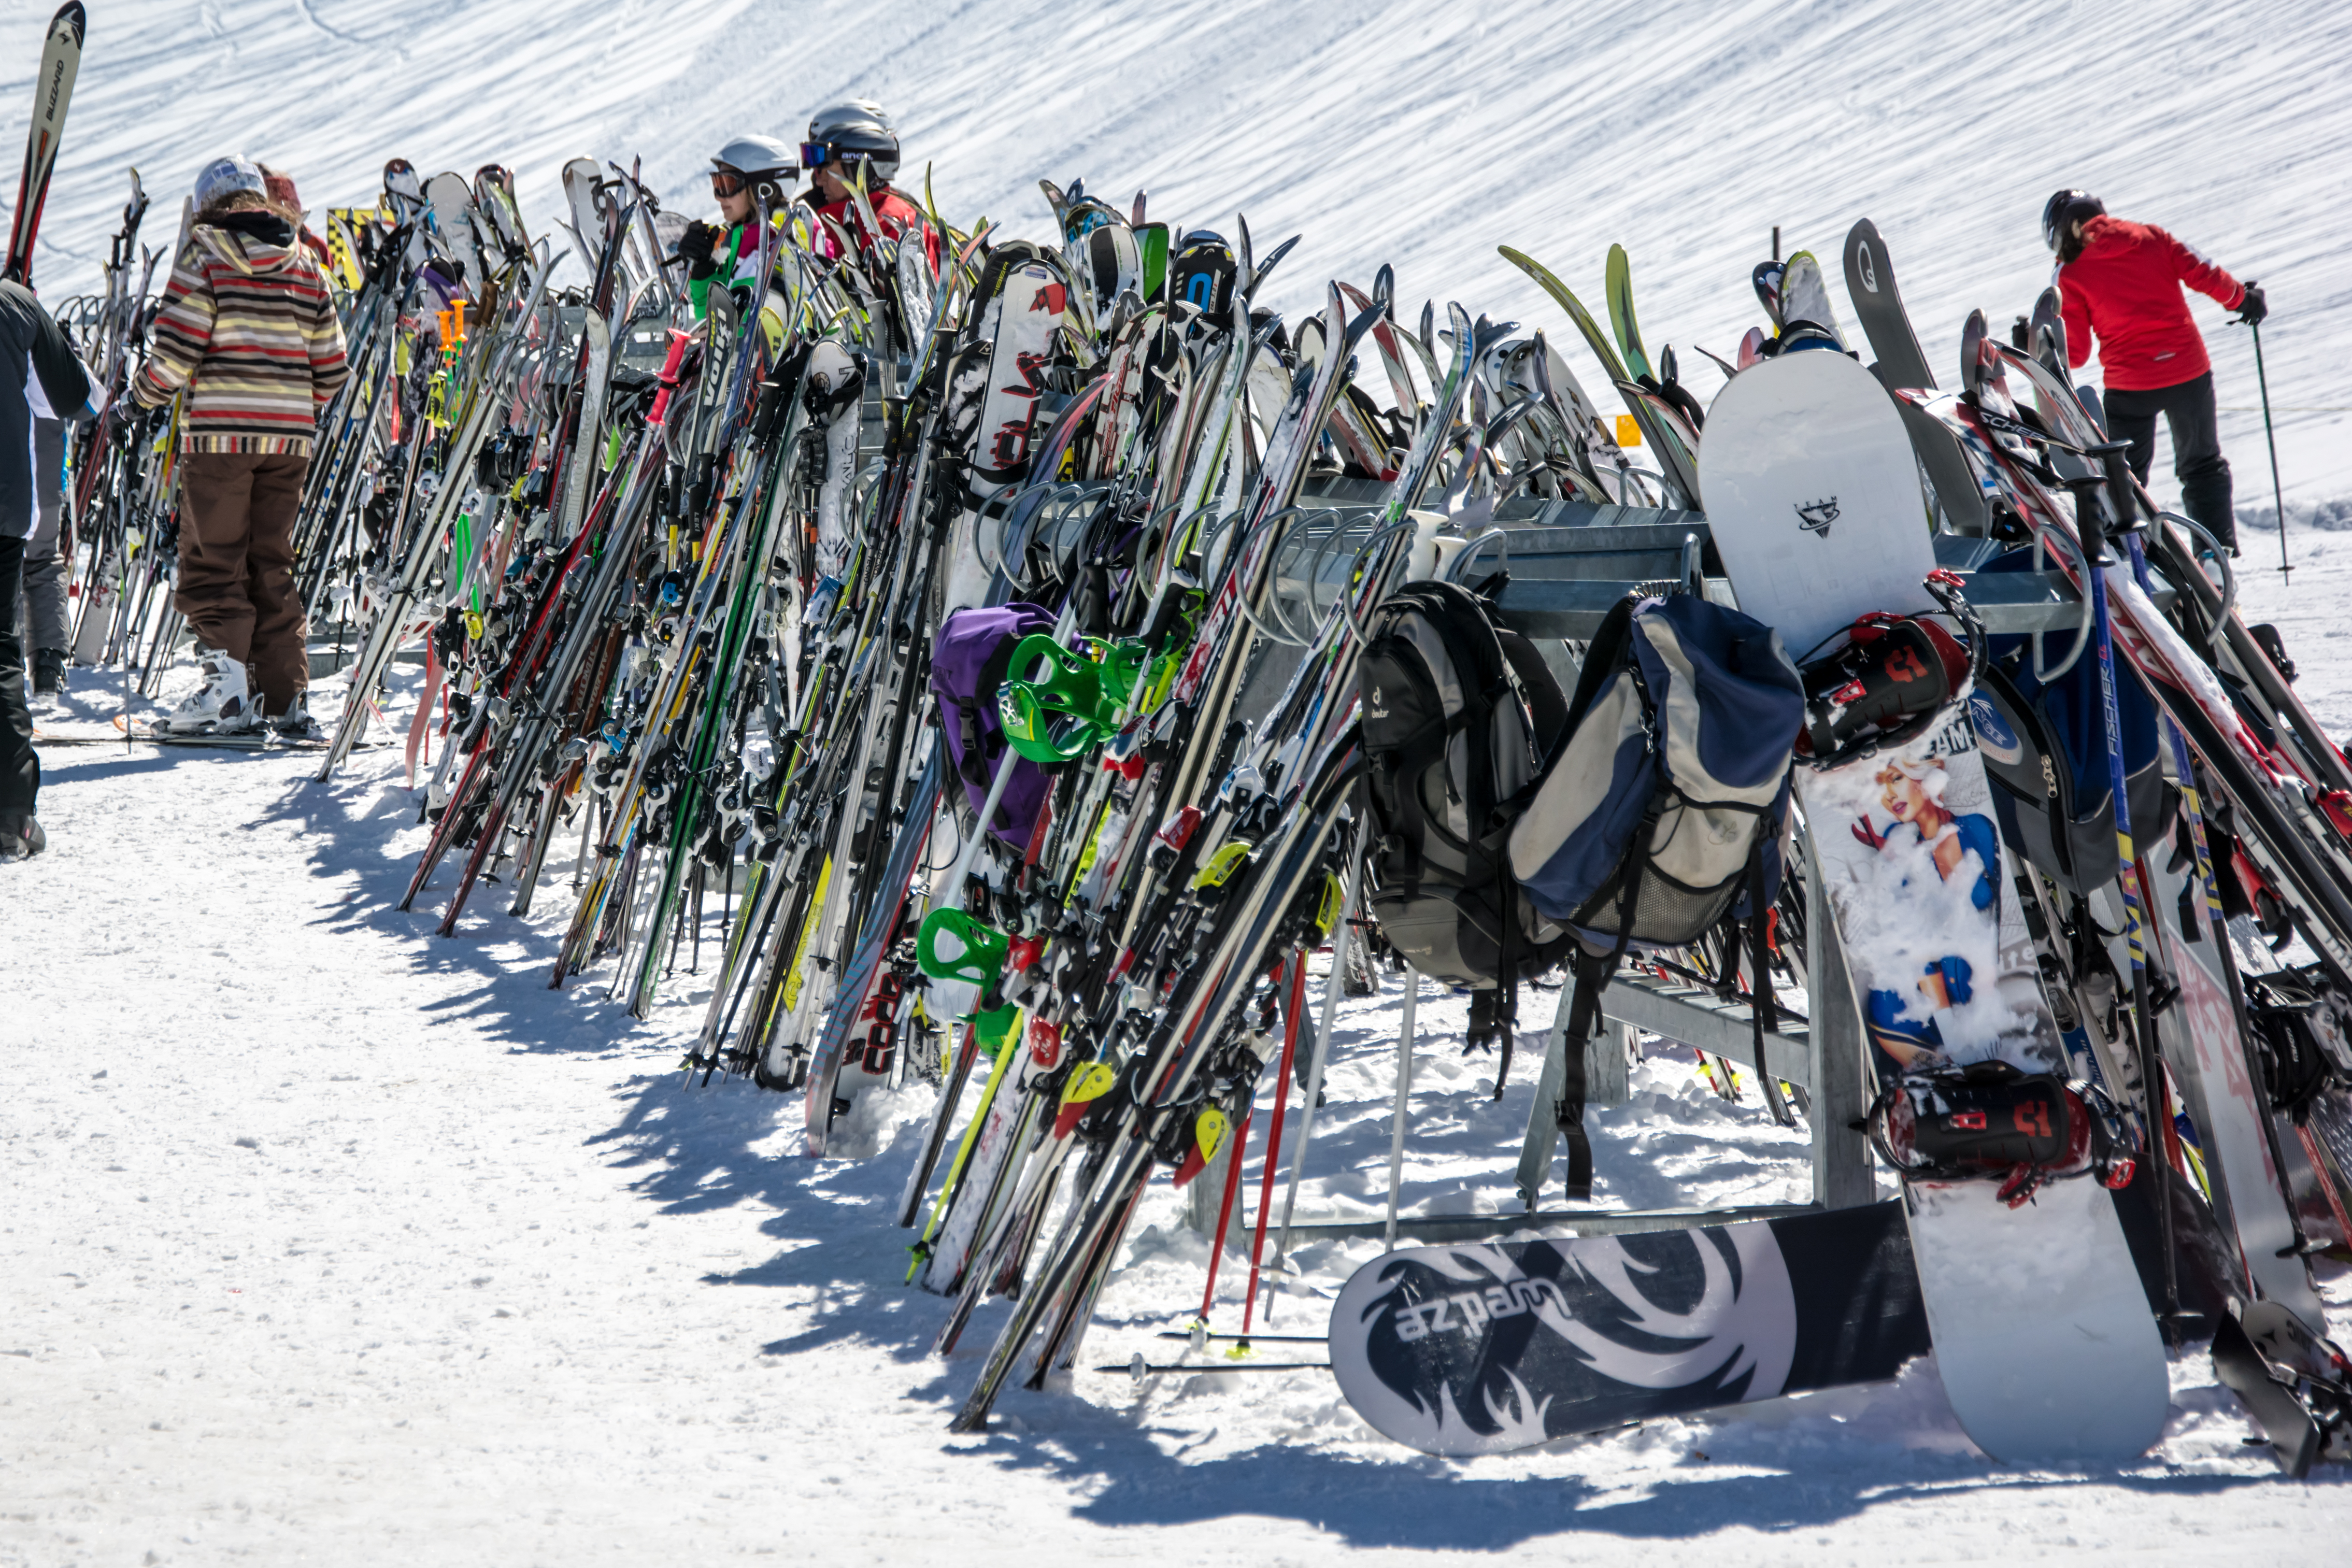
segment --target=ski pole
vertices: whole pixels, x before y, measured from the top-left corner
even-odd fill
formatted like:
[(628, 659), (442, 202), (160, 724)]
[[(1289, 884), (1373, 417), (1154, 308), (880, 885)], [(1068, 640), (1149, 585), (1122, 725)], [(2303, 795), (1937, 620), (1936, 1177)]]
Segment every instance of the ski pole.
[[(1211, 1249), (1199, 1323), (1204, 1331), (1212, 1311), (1220, 1262), (1240, 1184), (1253, 1106), (1232, 1134), (1228, 1173)], [(1298, 1032), (1298, 1017), (1304, 1004), (1306, 962), (1309, 946), (1303, 944), (1290, 956), (1283, 980), (1285, 990), (1285, 1033), (1279, 1071), (1286, 1075), (1294, 1059)], [(1290, 1086), (1286, 1076), (1280, 1079), (1276, 1127), (1270, 1138), (1252, 1257), (1254, 1268), (1263, 1248), (1265, 1215), (1275, 1163), (1271, 1151), (1277, 1147), (1281, 1107), (1286, 1104)], [(1255, 1295), (1255, 1274), (1246, 1299)]]
[(2283, 578), (2291, 585), (2291, 573), (2285, 531), (2286, 525), (2273, 422), (2258, 323), (2249, 322), (2252, 338), (2273, 489), (2275, 512), (2280, 540)]
[[(1388, 1163), (1388, 1187), (1384, 1249), (1393, 1250), (1396, 1245), (1402, 1165), (1412, 1073), (1420, 976), (1408, 962), (1406, 968), (1407, 982), (1397, 1059), (1391, 1132)], [(1335, 946), (1335, 965), (1343, 956)]]
[[(1244, 1313), (1242, 1337), (1246, 1341), (1255, 1319), (1255, 1307), (1274, 1187), (1279, 1165), (1279, 1151), (1288, 1100), (1293, 1089), (1292, 1077), (1304, 1008), (1307, 946), (1302, 944), (1295, 960), (1287, 1002), (1284, 1043), (1276, 1068), (1277, 1092), (1267, 1133), (1244, 1300)], [(1335, 962), (1340, 955), (1336, 942), (1345, 940), (1343, 934), (1335, 937)], [(1242, 1150), (1237, 1148), (1234, 1158), (1236, 1168), (1241, 1164)]]
[[(1333, 929), (1332, 965), (1325, 992), (1305, 1090), (1300, 1130), (1293, 1154), (1277, 1239), (1275, 1267), (1278, 1272), (1286, 1262), (1307, 1147), (1310, 1140), (1318, 1101), (1320, 1098), (1334, 1023), (1344, 984), (1345, 942), (1350, 936), (1362, 895), (1364, 844), (1360, 838), (1349, 842), (1348, 879), (1340, 920)], [(1253, 1268), (1252, 1300), (1255, 1291), (1255, 1272)]]
[[(2122, 742), (2106, 569), (2116, 561), (2097, 505), (2095, 480), (2081, 487), (2078, 537), (2084, 558), (2084, 591), (2094, 605), (2093, 642), (2118, 858), (2117, 883), (2124, 900), (2137, 1060), (2141, 1078), (2143, 1112), (2163, 1258), (2164, 1328), (2168, 1341), (2178, 1342), (2180, 1311), (2174, 1220), (2171, 1205), (2161, 1060), (2155, 1035), (2157, 1022), (2150, 974), (2150, 917), (2135, 846)], [(2127, 553), (2138, 544), (2126, 527), (2134, 519), (2124, 466), (2125, 443), (2108, 442), (2093, 447), (2088, 454), (2101, 464), (2118, 532)]]

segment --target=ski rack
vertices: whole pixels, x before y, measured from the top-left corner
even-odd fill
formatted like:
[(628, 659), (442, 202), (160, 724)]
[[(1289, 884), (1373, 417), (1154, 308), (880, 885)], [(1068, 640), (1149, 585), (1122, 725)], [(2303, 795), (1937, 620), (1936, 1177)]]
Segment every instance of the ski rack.
[[(1765, 1052), (1774, 1078), (1801, 1086), (1809, 1098), (1814, 1190), (1810, 1203), (1714, 1208), (1541, 1208), (1522, 1190), (1519, 1208), (1466, 1215), (1398, 1215), (1395, 1234), (1431, 1243), (1488, 1240), (1538, 1227), (1596, 1234), (1702, 1226), (1856, 1206), (1877, 1200), (1874, 1160), (1862, 1128), (1867, 1100), (1862, 1018), (1825, 898), (1809, 882), (1805, 964), (1811, 1017), (1783, 1016)], [(1503, 621), (1531, 638), (1589, 641), (1610, 609), (1641, 584), (1690, 581), (1712, 601), (1736, 605), (1702, 512), (1521, 498), (1502, 503), (1489, 526), (1501, 540), (1457, 557), (1452, 569), (1463, 578), (1507, 566), (1509, 577), (1495, 598)], [(1587, 1046), (1588, 1106), (1623, 1104), (1629, 1094), (1625, 1031), (1648, 1032), (1756, 1070), (1751, 1010), (1706, 989), (1627, 971), (1614, 979), (1601, 998), (1604, 1026)], [(1986, 561), (2014, 547), (1986, 538), (1940, 533), (1934, 541), (1938, 565), (1963, 576), (1968, 601), (1992, 634), (2081, 632), (2091, 610), (2061, 571), (1979, 573)], [(1528, 1137), (1528, 1161), (1549, 1170), (1558, 1136), (1547, 1112), (1564, 1071), (1565, 1037), (1574, 988), (1564, 985), (1549, 1037)], [(1276, 570), (1276, 593), (1308, 612), (1333, 600), (1353, 563), (1345, 550), (1282, 552), (1291, 571)], [(1381, 498), (1377, 483), (1341, 478), (1309, 483), (1301, 505), (1320, 510), (1362, 510)], [(1380, 1215), (1292, 1222), (1289, 1243), (1385, 1236), (1392, 1222)], [(1281, 688), (1300, 650), (1267, 648), (1252, 674), (1252, 685)], [(1196, 1229), (1209, 1230), (1214, 1215), (1195, 1205), (1188, 1212)], [(2168, 607), (2176, 589), (2158, 577), (2155, 600)], [(1203, 1178), (1195, 1188), (1221, 1189), (1223, 1182)]]

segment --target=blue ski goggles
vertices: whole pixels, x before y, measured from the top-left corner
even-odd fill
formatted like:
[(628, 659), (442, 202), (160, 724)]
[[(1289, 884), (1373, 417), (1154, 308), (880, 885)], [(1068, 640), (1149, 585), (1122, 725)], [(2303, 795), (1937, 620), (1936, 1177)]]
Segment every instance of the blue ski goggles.
[(801, 168), (810, 173), (828, 165), (845, 175), (856, 169), (860, 160), (870, 158), (878, 165), (888, 163), (895, 165), (895, 155), (867, 148), (824, 142), (804, 142), (798, 147)]

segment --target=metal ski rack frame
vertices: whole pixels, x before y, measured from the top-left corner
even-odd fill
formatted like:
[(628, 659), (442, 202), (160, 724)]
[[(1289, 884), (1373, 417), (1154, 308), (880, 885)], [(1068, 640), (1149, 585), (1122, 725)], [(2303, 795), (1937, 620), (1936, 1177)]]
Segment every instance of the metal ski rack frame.
[[(1489, 1213), (1300, 1221), (1288, 1226), (1289, 1243), (1397, 1235), (1429, 1243), (1467, 1243), (1538, 1228), (1591, 1234), (1690, 1227), (1855, 1206), (1876, 1200), (1873, 1157), (1860, 1126), (1867, 1103), (1862, 1018), (1826, 900), (1809, 883), (1805, 964), (1812, 1016), (1783, 1016), (1766, 1049), (1774, 1077), (1803, 1087), (1809, 1099), (1814, 1189), (1810, 1203), (1713, 1208), (1538, 1208), (1522, 1191), (1517, 1207)], [(1517, 498), (1501, 505), (1486, 527), (1503, 536), (1456, 559), (1453, 568), (1465, 579), (1504, 566), (1509, 577), (1496, 597), (1503, 620), (1541, 644), (1591, 639), (1610, 608), (1640, 584), (1685, 580), (1716, 602), (1736, 604), (1700, 512)], [(1623, 1030), (1651, 1033), (1755, 1069), (1752, 1018), (1747, 1005), (1722, 1001), (1713, 991), (1628, 972), (1613, 981), (1601, 1000), (1605, 1026), (1587, 1047), (1588, 1105), (1623, 1104), (1629, 1091)], [(1938, 564), (1962, 574), (1969, 601), (1992, 634), (2084, 631), (2091, 611), (2060, 571), (1978, 574), (1987, 560), (2012, 547), (1989, 539), (1942, 533), (1934, 540)], [(1277, 593), (1309, 610), (1330, 602), (1351, 563), (1341, 550), (1280, 552), (1289, 571), (1277, 573)], [(1546, 1112), (1560, 1079), (1572, 987), (1564, 986), (1549, 1035), (1527, 1145), (1546, 1142), (1545, 1168), (1558, 1135)], [(1340, 479), (1309, 486), (1305, 506), (1339, 510), (1360, 510), (1377, 499), (1379, 486)], [(1297, 651), (1281, 648), (1253, 677), (1280, 686)], [(2155, 598), (2168, 606), (2175, 589), (2159, 579)], [(1255, 1216), (1235, 1216), (1241, 1234)]]

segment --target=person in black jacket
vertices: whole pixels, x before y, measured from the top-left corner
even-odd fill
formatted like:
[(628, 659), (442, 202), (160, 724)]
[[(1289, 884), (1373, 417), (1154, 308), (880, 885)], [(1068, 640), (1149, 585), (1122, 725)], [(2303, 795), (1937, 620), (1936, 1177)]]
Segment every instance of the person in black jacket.
[(40, 770), (26, 693), (26, 659), (18, 623), (25, 542), (37, 513), (33, 426), (37, 418), (94, 418), (105, 402), (105, 394), (77, 359), (62, 331), (29, 289), (11, 280), (0, 280), (0, 862), (26, 858), (46, 847), (46, 837), (35, 816)]

